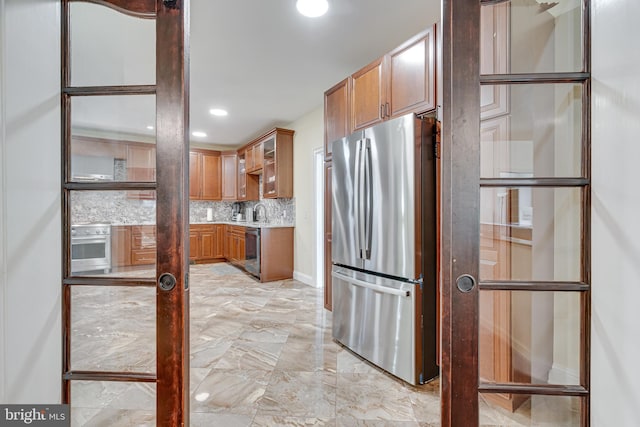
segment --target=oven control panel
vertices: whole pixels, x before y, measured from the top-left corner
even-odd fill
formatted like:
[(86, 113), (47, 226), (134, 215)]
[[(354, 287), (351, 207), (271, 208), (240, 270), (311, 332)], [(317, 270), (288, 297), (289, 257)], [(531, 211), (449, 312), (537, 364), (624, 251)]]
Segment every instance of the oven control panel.
[(80, 225), (71, 225), (71, 236), (76, 237), (90, 236), (107, 235), (111, 234), (111, 224), (84, 224)]

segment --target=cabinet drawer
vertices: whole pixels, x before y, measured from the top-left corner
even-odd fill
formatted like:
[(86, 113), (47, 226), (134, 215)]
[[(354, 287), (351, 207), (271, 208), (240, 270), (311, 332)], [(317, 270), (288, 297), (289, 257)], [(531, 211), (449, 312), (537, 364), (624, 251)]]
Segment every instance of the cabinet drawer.
[(156, 250), (132, 250), (131, 255), (131, 260), (133, 265), (155, 264), (156, 260)]

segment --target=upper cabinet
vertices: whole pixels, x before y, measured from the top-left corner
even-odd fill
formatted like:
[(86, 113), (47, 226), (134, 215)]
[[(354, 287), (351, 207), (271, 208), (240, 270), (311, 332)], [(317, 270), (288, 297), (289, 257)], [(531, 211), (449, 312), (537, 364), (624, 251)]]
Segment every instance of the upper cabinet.
[(406, 42), (391, 52), (371, 63), (351, 76), (350, 100), (351, 132), (409, 112), (425, 112), (436, 108), (435, 47), (435, 25), (434, 25)]
[(249, 174), (247, 170), (247, 152), (246, 148), (243, 148), (238, 151), (237, 156), (237, 200), (241, 201), (258, 200), (259, 198), (259, 178), (257, 175)]
[(350, 133), (349, 119), (350, 79), (346, 78), (324, 93), (324, 114), (325, 136), (325, 160), (331, 159), (331, 146), (332, 142), (346, 136)]
[(263, 165), (263, 145), (261, 141), (260, 142), (254, 143), (247, 147), (246, 151), (247, 173), (257, 174), (261, 173)]
[[(154, 144), (134, 143), (128, 143), (126, 147), (126, 159), (127, 181), (142, 182), (151, 182), (155, 181), (156, 169), (156, 149)], [(127, 198), (138, 199), (147, 199), (151, 200), (155, 199), (155, 191), (151, 190), (142, 190), (140, 191), (127, 191)]]
[(221, 156), (222, 162), (222, 200), (229, 200), (233, 201), (237, 199), (237, 153), (235, 152), (223, 152)]
[(259, 142), (262, 148), (263, 156), (262, 176), (263, 192), (263, 198), (293, 198), (293, 137), (294, 131), (280, 128), (276, 128), (262, 138)]
[(202, 150), (190, 150), (189, 165), (190, 168), (189, 179), (190, 188), (189, 193), (191, 200), (221, 200), (222, 196), (222, 169), (220, 152), (216, 151)]
[(383, 57), (378, 59), (352, 75), (351, 94), (351, 127), (353, 131), (367, 127), (384, 120), (385, 116), (385, 91), (384, 79), (386, 75), (385, 71), (385, 58)]

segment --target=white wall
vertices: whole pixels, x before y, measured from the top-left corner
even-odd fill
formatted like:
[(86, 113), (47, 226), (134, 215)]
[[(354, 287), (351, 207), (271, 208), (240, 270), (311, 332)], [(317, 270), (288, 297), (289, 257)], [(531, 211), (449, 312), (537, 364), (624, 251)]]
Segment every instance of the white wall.
[(635, 42), (640, 39), (640, 3), (636, 0), (592, 0), (592, 143), (592, 173), (593, 179), (592, 202), (592, 384), (592, 427), (637, 426), (640, 419), (640, 316), (640, 236), (638, 175), (640, 155), (640, 57), (635, 52)]
[(324, 138), (324, 115), (323, 105), (288, 125), (288, 128), (295, 130), (294, 139), (294, 194), (296, 209), (294, 259), (294, 278), (313, 285), (314, 266), (316, 242), (315, 235), (314, 210), (315, 206), (314, 197), (314, 150), (323, 146)]
[(4, 0), (0, 5), (2, 49), (2, 69), (1, 82), (3, 119), (1, 123), (2, 148), (0, 152), (2, 212), (0, 251), (2, 310), (2, 364), (0, 368), (0, 403), (57, 403), (60, 399), (61, 340), (60, 317), (61, 240), (60, 159), (60, 53), (59, 1), (43, 0)]

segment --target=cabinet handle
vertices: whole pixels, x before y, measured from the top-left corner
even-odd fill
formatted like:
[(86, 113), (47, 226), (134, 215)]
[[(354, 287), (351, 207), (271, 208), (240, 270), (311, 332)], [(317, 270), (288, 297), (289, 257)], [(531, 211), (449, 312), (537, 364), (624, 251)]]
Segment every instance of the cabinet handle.
[(390, 117), (390, 112), (389, 114), (390, 109), (390, 105), (389, 102), (386, 102), (385, 107), (385, 113), (386, 117)]
[(384, 104), (381, 104), (380, 107), (380, 118), (384, 118), (385, 117), (384, 110)]

